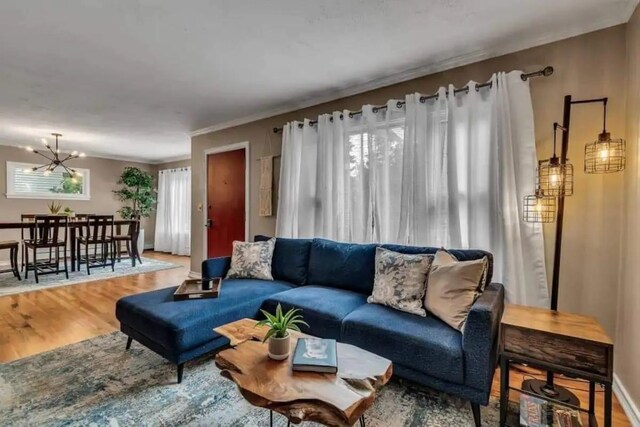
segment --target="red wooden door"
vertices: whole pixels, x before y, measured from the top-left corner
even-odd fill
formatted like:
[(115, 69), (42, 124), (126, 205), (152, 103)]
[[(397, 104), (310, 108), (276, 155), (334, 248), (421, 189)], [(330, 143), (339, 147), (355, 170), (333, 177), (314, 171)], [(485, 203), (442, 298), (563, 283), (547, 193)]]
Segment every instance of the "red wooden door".
[(236, 240), (245, 241), (245, 149), (231, 151), (208, 155), (207, 162), (207, 219), (208, 229), (207, 238), (208, 258), (224, 256), (230, 256), (232, 252), (232, 242)]

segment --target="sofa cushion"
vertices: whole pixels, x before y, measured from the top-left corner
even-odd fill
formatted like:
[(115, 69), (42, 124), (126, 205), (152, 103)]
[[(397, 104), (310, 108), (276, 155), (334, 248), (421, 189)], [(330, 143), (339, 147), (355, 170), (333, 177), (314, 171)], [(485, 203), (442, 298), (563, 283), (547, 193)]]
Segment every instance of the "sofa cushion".
[(249, 242), (233, 241), (233, 247), (230, 267), (225, 278), (232, 279), (250, 279), (273, 280), (272, 271), (272, 260), (275, 247), (275, 238), (262, 242)]
[(219, 336), (211, 329), (245, 317), (255, 318), (264, 299), (275, 293), (291, 289), (293, 285), (279, 281), (267, 281), (252, 279), (225, 279), (222, 284), (219, 297), (214, 299), (174, 301), (173, 296), (176, 287), (172, 287), (128, 296), (119, 300), (116, 305), (116, 316), (120, 322), (136, 330), (151, 340), (159, 344), (171, 353), (177, 354), (213, 339)]
[[(474, 249), (446, 249), (446, 251), (454, 256), (459, 261), (467, 261), (481, 259), (487, 256), (487, 268), (485, 284), (491, 283), (493, 270), (493, 256), (490, 252)], [(380, 246), (382, 247), (397, 252), (408, 254), (434, 254), (441, 248), (433, 247), (426, 247), (408, 246), (393, 244), (385, 244)]]
[[(277, 280), (287, 281), (297, 285), (303, 285), (307, 283), (307, 273), (312, 239), (297, 239), (283, 238), (277, 237), (272, 262), (272, 271), (273, 277)], [(270, 240), (268, 236), (258, 235), (253, 238), (257, 242)]]
[(373, 286), (375, 273), (375, 252), (377, 245), (373, 244), (365, 244), (343, 243), (322, 239), (313, 239), (311, 246), (308, 283), (314, 285), (345, 289), (367, 295), (371, 294)]
[(327, 287), (308, 285), (276, 294), (267, 298), (263, 304), (262, 308), (271, 313), (275, 312), (278, 302), (285, 311), (294, 308), (302, 309), (301, 314), (310, 327), (302, 327), (303, 332), (316, 336), (324, 338), (340, 339), (341, 322), (350, 312), (366, 303), (366, 295), (350, 291)]
[(445, 250), (439, 250), (436, 254), (428, 276), (428, 283), (424, 303), (427, 310), (455, 329), (462, 331), (470, 310), (476, 298), (480, 293), (481, 284), (486, 274), (487, 266), (487, 258), (467, 261), (458, 261)]
[(462, 336), (460, 332), (452, 328), (433, 316), (423, 317), (399, 311), (389, 307), (373, 304), (368, 304), (356, 309), (344, 318), (342, 328), (341, 341), (357, 346), (389, 359), (393, 362), (440, 379), (459, 384), (464, 384), (464, 356), (462, 348)]
[(427, 277), (433, 256), (423, 254), (403, 254), (379, 247), (376, 250), (374, 287), (366, 302), (386, 305), (399, 310), (426, 317), (426, 312), (424, 308), (424, 299)]

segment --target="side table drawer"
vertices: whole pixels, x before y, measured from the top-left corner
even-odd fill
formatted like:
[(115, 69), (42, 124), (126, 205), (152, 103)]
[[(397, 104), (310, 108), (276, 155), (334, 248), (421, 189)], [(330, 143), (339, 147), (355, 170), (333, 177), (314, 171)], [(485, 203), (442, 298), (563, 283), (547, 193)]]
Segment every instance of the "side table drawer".
[(588, 341), (526, 329), (522, 329), (513, 326), (503, 325), (503, 351), (522, 356), (523, 358), (571, 368), (586, 373), (599, 375), (605, 378), (610, 378), (611, 351), (608, 347)]

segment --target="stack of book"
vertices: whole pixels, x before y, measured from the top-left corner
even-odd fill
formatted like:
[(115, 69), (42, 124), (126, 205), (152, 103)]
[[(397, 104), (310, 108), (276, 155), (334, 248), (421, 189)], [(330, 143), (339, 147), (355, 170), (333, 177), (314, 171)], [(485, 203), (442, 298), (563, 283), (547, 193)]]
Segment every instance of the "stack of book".
[(337, 373), (337, 350), (336, 341), (332, 339), (308, 338), (300, 338), (297, 342), (292, 361), (292, 371), (314, 372), (327, 373)]
[(525, 427), (583, 427), (579, 411), (571, 408), (550, 402), (544, 399), (524, 394), (521, 394), (520, 401), (520, 426)]

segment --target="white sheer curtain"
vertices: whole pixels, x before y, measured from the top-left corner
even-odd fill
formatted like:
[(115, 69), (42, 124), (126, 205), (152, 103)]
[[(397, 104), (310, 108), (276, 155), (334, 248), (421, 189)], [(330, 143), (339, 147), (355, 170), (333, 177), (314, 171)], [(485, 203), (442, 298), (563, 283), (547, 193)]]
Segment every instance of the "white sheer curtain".
[(392, 99), (384, 109), (364, 105), (360, 115), (346, 111), (320, 116), (316, 126), (292, 121), (284, 127), (279, 199), (276, 235), (286, 237), (324, 237), (341, 241), (399, 243), (403, 244), (486, 249), (495, 255), (494, 279), (505, 284), (508, 302), (544, 306), (548, 305), (542, 226), (521, 221), (522, 197), (534, 191), (536, 160), (532, 107), (528, 83), (520, 79), (521, 71), (494, 74), (491, 87), (476, 89), (476, 82), (469, 82), (469, 92), (452, 95), (455, 87), (440, 88), (438, 98), (424, 99), (418, 93), (405, 96), (404, 104)]
[(156, 218), (154, 250), (180, 255), (190, 255), (191, 200), (191, 167), (159, 171), (158, 183), (158, 200)]

